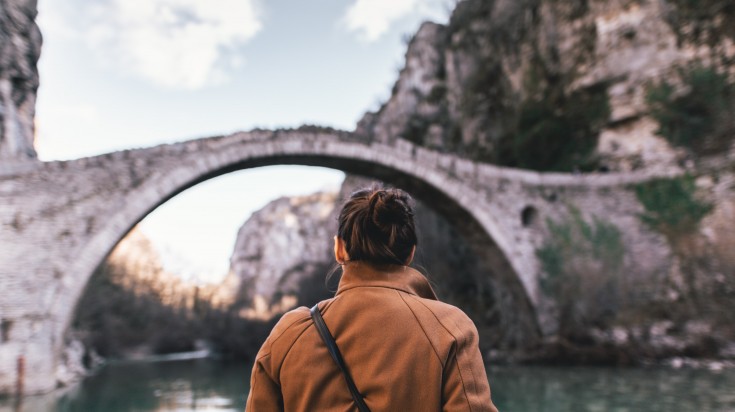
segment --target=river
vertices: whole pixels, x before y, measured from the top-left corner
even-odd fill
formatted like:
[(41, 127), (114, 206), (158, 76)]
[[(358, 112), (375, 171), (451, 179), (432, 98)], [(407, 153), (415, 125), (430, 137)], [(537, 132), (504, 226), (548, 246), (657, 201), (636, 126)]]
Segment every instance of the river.
[[(696, 369), (578, 367), (497, 366), (488, 369), (494, 401), (502, 412), (643, 411), (735, 411), (735, 369), (716, 371)], [(138, 411), (142, 412), (243, 411), (248, 391), (250, 366), (245, 364), (227, 363), (204, 359), (170, 362), (133, 362), (108, 364), (97, 374), (63, 393), (50, 396), (26, 398), (21, 405), (14, 405), (11, 400), (0, 401), (0, 412), (107, 412)]]

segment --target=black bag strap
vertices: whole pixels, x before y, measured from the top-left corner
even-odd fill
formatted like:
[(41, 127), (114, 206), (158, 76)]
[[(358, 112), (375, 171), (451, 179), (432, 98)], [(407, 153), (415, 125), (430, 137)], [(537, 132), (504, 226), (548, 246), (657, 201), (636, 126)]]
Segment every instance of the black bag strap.
[(315, 325), (331, 356), (341, 371), (347, 384), (357, 407), (360, 412), (370, 412), (370, 410), (364, 401), (363, 397), (358, 391), (342, 357), (337, 345), (321, 315), (320, 311), (317, 305), (315, 305), (311, 308), (310, 313)]

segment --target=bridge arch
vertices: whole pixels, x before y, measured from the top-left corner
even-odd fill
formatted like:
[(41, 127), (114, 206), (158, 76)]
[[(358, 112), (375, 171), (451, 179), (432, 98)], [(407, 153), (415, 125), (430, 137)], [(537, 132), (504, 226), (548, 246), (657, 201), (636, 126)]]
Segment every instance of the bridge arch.
[(440, 155), (432, 156), (433, 162), (416, 155), (416, 147), (407, 142), (391, 145), (360, 141), (359, 137), (344, 132), (295, 130), (289, 131), (236, 133), (228, 136), (197, 140), (113, 154), (105, 161), (118, 163), (135, 171), (135, 178), (130, 181), (128, 190), (118, 190), (122, 195), (109, 199), (109, 215), (80, 249), (68, 271), (72, 275), (65, 291), (57, 294), (50, 311), (57, 319), (55, 338), (60, 343), (71, 322), (78, 302), (91, 275), (119, 242), (135, 225), (156, 208), (181, 192), (199, 183), (233, 171), (264, 166), (289, 164), (327, 167), (380, 180), (407, 190), (418, 199), (446, 218), (469, 242), (478, 256), (482, 256), (486, 267), (520, 304), (518, 310), (523, 318), (532, 320), (537, 331), (533, 300), (533, 291), (529, 291), (519, 277), (517, 266), (508, 256), (508, 236), (501, 231), (487, 205), (483, 192), (436, 166), (442, 160)]

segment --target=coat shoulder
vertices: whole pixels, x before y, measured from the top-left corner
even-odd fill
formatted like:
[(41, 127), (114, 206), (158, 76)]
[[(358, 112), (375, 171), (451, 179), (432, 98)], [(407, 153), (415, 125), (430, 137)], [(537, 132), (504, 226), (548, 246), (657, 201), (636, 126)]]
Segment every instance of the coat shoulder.
[(478, 332), (472, 320), (459, 308), (450, 304), (436, 300), (423, 298), (406, 293), (401, 295), (413, 313), (444, 365), (452, 349), (458, 344), (470, 341), (476, 342), (478, 338)]
[[(299, 338), (313, 322), (309, 308), (305, 306), (300, 306), (289, 311), (283, 314), (271, 331), (268, 337), (262, 346), (256, 358), (258, 358), (269, 355), (275, 360), (282, 360)], [(318, 305), (323, 313), (336, 298), (331, 298), (319, 302)]]
[(417, 296), (410, 296), (409, 299), (417, 303), (408, 306), (417, 307), (422, 307), (433, 316), (435, 322), (440, 325), (448, 333), (455, 339), (458, 339), (469, 335), (476, 337), (478, 334), (477, 329), (474, 323), (464, 311), (457, 307), (448, 303), (436, 300), (422, 298)]
[(284, 313), (272, 329), (269, 335), (258, 353), (257, 358), (272, 354), (277, 353), (286, 348), (290, 348), (298, 337), (311, 323), (309, 308), (301, 306)]

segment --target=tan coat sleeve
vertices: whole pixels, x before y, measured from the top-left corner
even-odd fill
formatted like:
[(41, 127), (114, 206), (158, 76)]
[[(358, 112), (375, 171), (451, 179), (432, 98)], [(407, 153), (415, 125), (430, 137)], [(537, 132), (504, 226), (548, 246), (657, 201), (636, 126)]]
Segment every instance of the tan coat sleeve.
[(461, 411), (482, 412), (497, 412), (498, 410), (492, 402), (490, 388), (483, 361), (479, 348), (479, 341), (477, 329), (470, 319), (463, 315), (456, 314), (446, 323), (453, 326), (448, 328), (454, 337), (455, 341), (454, 346), (446, 361), (443, 379), (442, 396), (443, 402), (442, 411), (449, 412)]
[(251, 373), (250, 388), (246, 406), (246, 412), (272, 412), (283, 411), (283, 401), (280, 387), (271, 377), (266, 369), (270, 357), (270, 353), (256, 360)]
[(284, 348), (288, 348), (293, 344), (294, 338), (303, 327), (294, 326), (298, 324), (304, 325), (309, 316), (308, 308), (300, 307), (284, 314), (274, 327), (257, 354), (252, 370), (250, 384), (250, 389), (246, 406), (246, 412), (279, 412), (284, 410), (284, 403), (279, 380), (278, 378), (282, 361), (277, 354), (287, 352)]

